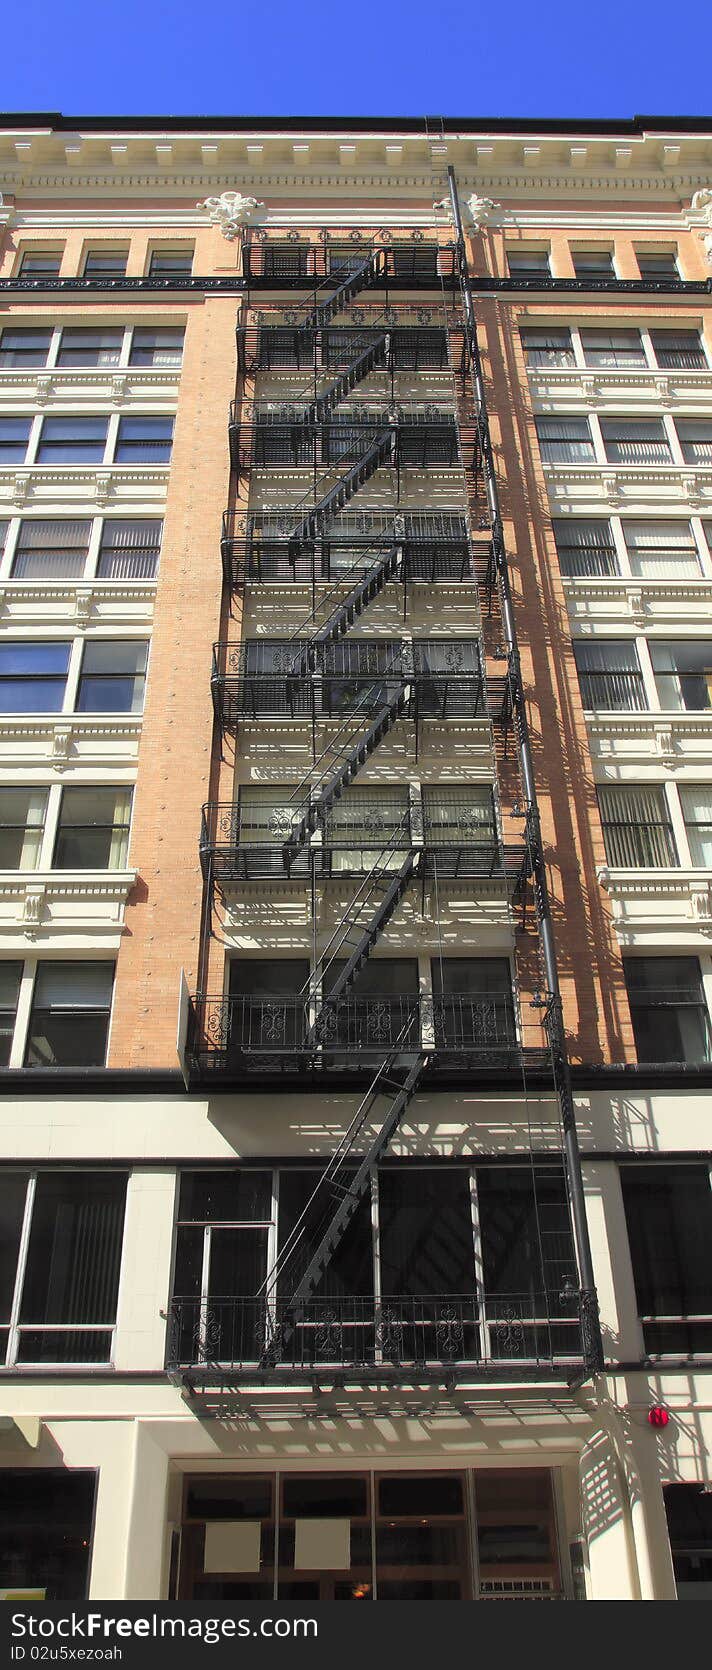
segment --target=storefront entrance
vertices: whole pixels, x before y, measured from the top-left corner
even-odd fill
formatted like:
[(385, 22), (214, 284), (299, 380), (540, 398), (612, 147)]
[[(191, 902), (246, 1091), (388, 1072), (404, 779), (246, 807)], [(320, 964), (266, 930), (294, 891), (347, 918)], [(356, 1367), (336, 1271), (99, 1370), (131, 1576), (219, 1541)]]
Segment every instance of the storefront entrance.
[(178, 1597), (184, 1600), (447, 1600), (517, 1597), (550, 1599), (562, 1596), (551, 1473), (544, 1469), (465, 1472), (316, 1474), (290, 1473), (260, 1475), (216, 1474), (185, 1479)]

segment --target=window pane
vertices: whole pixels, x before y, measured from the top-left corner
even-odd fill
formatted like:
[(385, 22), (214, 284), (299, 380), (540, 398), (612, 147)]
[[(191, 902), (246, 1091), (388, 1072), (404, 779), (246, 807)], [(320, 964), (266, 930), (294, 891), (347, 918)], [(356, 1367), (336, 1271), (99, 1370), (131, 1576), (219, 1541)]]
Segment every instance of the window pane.
[(115, 456), (115, 461), (149, 462), (157, 464), (170, 462), (173, 431), (173, 418), (147, 417), (143, 418), (124, 418), (120, 420)]
[(125, 1173), (44, 1173), (38, 1175), (20, 1314), (22, 1324), (111, 1324), (115, 1322), (127, 1180)]
[(686, 463), (698, 466), (707, 466), (712, 464), (712, 420), (689, 420), (677, 419), (676, 428)]
[(656, 786), (601, 786), (597, 790), (608, 863), (621, 867), (668, 867), (676, 865), (678, 860), (664, 789)]
[(542, 460), (546, 462), (568, 462), (594, 460), (595, 453), (588, 420), (574, 417), (552, 418), (539, 417), (535, 420)]
[(52, 337), (51, 328), (5, 328), (0, 338), (0, 368), (29, 368), (46, 364)]
[(86, 564), (92, 525), (90, 520), (75, 521), (63, 518), (23, 520), (20, 525), (12, 569), (12, 579), (42, 579), (47, 580), (82, 577)]
[(31, 428), (31, 422), (30, 418), (6, 417), (0, 417), (0, 465), (17, 465), (24, 461)]
[(113, 519), (104, 521), (102, 528), (98, 567), (98, 577), (104, 579), (124, 580), (131, 579), (152, 579), (156, 573), (159, 559), (163, 524), (161, 520), (125, 520)]
[(0, 792), (0, 869), (34, 870), (38, 862), (47, 801), (47, 789), (2, 788)]
[(40, 963), (37, 971), (26, 1053), (26, 1066), (99, 1066), (104, 1064), (114, 969), (113, 962)]
[(73, 367), (109, 365), (118, 364), (123, 340), (123, 329), (85, 328), (63, 328), (57, 360), (57, 365)]
[(675, 251), (654, 252), (648, 252), (640, 250), (636, 253), (641, 277), (660, 278), (670, 277), (680, 278)]
[(512, 276), (531, 274), (533, 276), (550, 276), (549, 251), (542, 251), (523, 249), (521, 250), (507, 250), (507, 258), (509, 271)]
[(122, 869), (127, 862), (132, 790), (123, 788), (64, 788), (53, 862), (56, 869)]
[(553, 520), (554, 536), (562, 574), (567, 577), (578, 578), (602, 577), (619, 574), (618, 562), (610, 523), (604, 520), (562, 518)]
[(707, 369), (707, 361), (699, 332), (692, 330), (651, 330), (651, 337), (658, 365), (664, 368)]
[(697, 575), (700, 571), (699, 557), (689, 521), (630, 520), (623, 522), (622, 526), (633, 573), (648, 578), (677, 578)]
[(587, 251), (572, 251), (572, 260), (576, 277), (585, 277), (589, 275), (607, 277), (615, 277), (615, 272), (612, 253), (607, 249)]
[(694, 957), (627, 957), (623, 960), (637, 1054), (639, 1062), (667, 1061), (692, 1064), (710, 1060), (710, 1030), (698, 960)]
[[(644, 1316), (677, 1317), (712, 1314), (712, 1192), (706, 1167), (648, 1165), (644, 1168), (621, 1166), (621, 1179), (639, 1313)], [(694, 1350), (694, 1331), (690, 1343)]]
[(160, 329), (151, 329), (135, 328), (133, 332), (129, 364), (139, 366), (180, 366), (182, 359), (184, 333), (182, 328)]
[(141, 712), (143, 708), (147, 642), (91, 640), (85, 646), (77, 700), (77, 712)]
[(473, 1295), (475, 1282), (474, 1253), (469, 1174), (466, 1170), (446, 1170), (401, 1166), (379, 1170), (379, 1200), (381, 1291), (385, 1297)]
[(193, 248), (185, 247), (179, 250), (154, 250), (151, 254), (149, 271), (151, 276), (162, 276), (169, 277), (173, 276), (190, 275), (192, 271), (193, 257)]
[[(360, 1202), (345, 1232), (320, 1278), (313, 1295), (316, 1300), (373, 1295), (373, 1260), (369, 1194)], [(282, 1248), (305, 1208), (318, 1182), (319, 1171), (285, 1170), (280, 1171), (279, 1204), (279, 1247)], [(307, 1220), (296, 1257), (284, 1274), (279, 1287), (280, 1298), (289, 1298), (303, 1269), (316, 1249), (323, 1226), (320, 1218), (315, 1222), (313, 1213)]]
[(645, 464), (671, 461), (671, 455), (663, 423), (659, 420), (645, 420), (601, 419), (601, 430), (607, 461), (623, 464)]
[(89, 251), (86, 256), (83, 274), (87, 277), (121, 277), (125, 275), (128, 256), (128, 249), (107, 249), (101, 250)]
[(28, 1173), (2, 1170), (0, 1174), (0, 1320), (5, 1324), (9, 1321), (14, 1294), (20, 1240), (25, 1208), (28, 1178)]
[(574, 1252), (563, 1173), (557, 1168), (537, 1168), (533, 1177), (530, 1169), (496, 1166), (478, 1168), (477, 1179), (485, 1297), (527, 1297), (533, 1316), (542, 1305), (544, 1314), (561, 1315), (559, 1293), (569, 1280), (578, 1286)]
[(24, 252), (21, 259), (20, 274), (24, 277), (55, 277), (59, 274), (62, 255), (61, 251), (28, 251)]
[(102, 462), (104, 455), (108, 423), (107, 418), (93, 417), (58, 417), (44, 419), (36, 461), (53, 463)]
[(680, 641), (664, 642), (652, 640), (649, 647), (656, 685), (661, 707), (669, 711), (703, 711), (712, 706), (712, 641)]
[(254, 1221), (269, 1222), (272, 1210), (272, 1172), (259, 1170), (223, 1168), (219, 1170), (184, 1172), (181, 1177), (179, 1216), (180, 1221), (221, 1222), (231, 1223)]
[(695, 867), (712, 868), (712, 787), (701, 786), (692, 788), (680, 788), (680, 795), (692, 862)]
[(23, 969), (22, 961), (0, 962), (0, 1066), (8, 1066), (14, 1029), (16, 1012)]
[(531, 367), (542, 366), (574, 366), (575, 359), (569, 330), (553, 328), (546, 329), (522, 328), (521, 333), (522, 344), (526, 355), (527, 365)]
[(624, 368), (628, 366), (645, 365), (646, 361), (639, 330), (625, 329), (608, 331), (582, 328), (581, 337), (586, 364), (593, 367), (608, 368)]
[(61, 642), (31, 643), (6, 641), (0, 645), (0, 712), (58, 712), (62, 710), (70, 649), (70, 644)]

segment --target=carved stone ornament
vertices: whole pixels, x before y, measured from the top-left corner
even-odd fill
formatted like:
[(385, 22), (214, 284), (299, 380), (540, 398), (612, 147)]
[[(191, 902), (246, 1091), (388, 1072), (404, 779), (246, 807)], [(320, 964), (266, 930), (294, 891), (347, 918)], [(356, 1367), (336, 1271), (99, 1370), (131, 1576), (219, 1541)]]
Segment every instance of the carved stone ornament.
[(466, 200), (466, 206), (473, 225), (479, 228), (488, 223), (497, 224), (500, 219), (501, 205), (493, 200), (473, 193)]
[(218, 196), (210, 197), (198, 203), (195, 207), (208, 213), (210, 223), (219, 226), (226, 240), (233, 241), (238, 237), (241, 227), (255, 218), (258, 211), (265, 209), (265, 204), (250, 196), (246, 197), (237, 191), (227, 191)]

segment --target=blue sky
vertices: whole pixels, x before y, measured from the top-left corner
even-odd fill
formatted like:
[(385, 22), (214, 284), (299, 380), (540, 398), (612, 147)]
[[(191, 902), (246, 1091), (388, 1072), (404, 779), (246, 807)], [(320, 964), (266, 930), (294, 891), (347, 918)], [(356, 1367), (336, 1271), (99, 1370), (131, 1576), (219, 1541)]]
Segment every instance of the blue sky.
[(490, 7), (453, 0), (352, 0), (334, 5), (308, 0), (112, 0), (33, 0), (32, 6), (8, 6), (3, 32), (3, 100), (9, 110), (59, 110), (66, 114), (399, 115), (621, 117), (636, 114), (704, 114), (711, 109), (709, 0), (688, 0), (675, 6), (656, 0), (538, 0), (494, 0)]

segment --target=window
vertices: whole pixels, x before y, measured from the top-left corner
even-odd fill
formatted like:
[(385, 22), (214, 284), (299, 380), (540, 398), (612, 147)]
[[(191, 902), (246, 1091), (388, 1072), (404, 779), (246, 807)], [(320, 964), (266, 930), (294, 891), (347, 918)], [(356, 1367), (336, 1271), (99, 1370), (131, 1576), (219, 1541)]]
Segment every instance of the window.
[(95, 328), (76, 327), (63, 329), (56, 363), (58, 367), (90, 368), (94, 367), (117, 365), (120, 359), (123, 340), (123, 329)]
[(638, 1060), (645, 1063), (672, 1062), (691, 1064), (710, 1060), (710, 1030), (698, 960), (694, 957), (678, 956), (624, 957), (623, 962)]
[(678, 1600), (712, 1600), (712, 1494), (701, 1485), (694, 1483), (666, 1484), (663, 1489)]
[(46, 365), (52, 338), (52, 328), (26, 328), (5, 328), (0, 338), (0, 368), (29, 369)]
[(88, 554), (91, 525), (89, 520), (71, 520), (64, 518), (23, 520), (20, 525), (13, 561), (11, 578), (18, 580), (52, 580), (81, 577), (84, 573)]
[(662, 251), (637, 250), (636, 253), (641, 279), (671, 279), (679, 280), (680, 276), (676, 251), (671, 249)]
[(588, 709), (616, 711), (646, 711), (648, 704), (635, 643), (624, 640), (610, 640), (605, 642), (594, 643), (575, 641), (573, 645), (583, 705)]
[(415, 639), (413, 643), (414, 668), (417, 680), (418, 702), (421, 715), (461, 715), (474, 719), (484, 711), (485, 691), (479, 639), (443, 638)]
[(334, 1047), (352, 1057), (354, 1050), (369, 1052), (369, 1048), (381, 1053), (385, 1047), (400, 1041), (405, 1049), (419, 1046), (418, 968), (416, 958), (371, 957), (364, 962), (348, 990), (332, 999), (332, 994), (346, 966), (346, 956), (333, 958), (325, 969), (323, 981), (325, 1030), (324, 1035), (324, 1050)]
[(645, 1348), (647, 1353), (684, 1355), (712, 1351), (712, 1193), (708, 1168), (699, 1165), (659, 1166), (648, 1161), (645, 1166), (622, 1166), (620, 1173), (638, 1309), (642, 1324)]
[(612, 252), (604, 248), (596, 248), (589, 250), (572, 250), (571, 255), (576, 277), (581, 279), (594, 278), (616, 278)]
[(24, 278), (57, 278), (60, 271), (62, 256), (62, 250), (27, 250), (22, 253), (19, 271), (20, 276)]
[(604, 330), (581, 328), (581, 338), (586, 366), (601, 368), (618, 369), (647, 365), (640, 332), (634, 329)]
[(185, 245), (178, 248), (168, 249), (156, 249), (151, 252), (149, 268), (149, 276), (154, 277), (172, 278), (191, 275), (193, 263), (193, 247)]
[(697, 641), (661, 642), (654, 640), (649, 645), (657, 692), (661, 707), (669, 711), (704, 711), (712, 707), (712, 641)]
[(651, 330), (651, 338), (657, 363), (661, 368), (684, 369), (709, 369), (699, 332), (695, 330), (661, 330)]
[(31, 429), (31, 419), (19, 417), (0, 417), (0, 466), (16, 466), (24, 463)]
[(2, 1361), (9, 1363), (52, 1363), (107, 1362), (111, 1360), (117, 1302), (127, 1185), (127, 1173), (72, 1171), (30, 1173), (0, 1172), (4, 1240), (1, 1288), (5, 1322)]
[(103, 1066), (105, 1061), (114, 976), (114, 963), (105, 961), (87, 962), (40, 962), (37, 967), (24, 1063), (26, 1067), (80, 1067)]
[(69, 642), (22, 642), (7, 640), (0, 644), (0, 713), (57, 713), (62, 711), (71, 646)]
[(44, 418), (35, 462), (55, 465), (64, 464), (103, 463), (109, 420), (105, 417), (62, 416)]
[[(327, 263), (329, 274), (342, 283), (350, 276), (361, 271), (366, 263), (370, 258), (371, 252), (368, 246), (348, 245), (344, 247), (329, 246), (327, 250)], [(411, 251), (405, 251), (406, 259)]]
[(559, 563), (562, 575), (572, 578), (584, 578), (614, 576), (619, 574), (618, 562), (610, 522), (602, 520), (562, 518), (553, 520), (553, 529)]
[(666, 868), (677, 865), (678, 859), (664, 788), (660, 786), (622, 786), (598, 787), (597, 793), (608, 863), (615, 867), (638, 868)]
[[(409, 802), (407, 786), (385, 786), (381, 787), (352, 787), (335, 802), (329, 810), (324, 831), (324, 843), (329, 850), (328, 861), (332, 873), (369, 869), (378, 858), (387, 866), (397, 868), (402, 864), (410, 842)], [(384, 853), (387, 846), (391, 848), (390, 854)], [(288, 790), (283, 798), (288, 799)]]
[(685, 463), (699, 467), (712, 466), (712, 420), (704, 420), (676, 419), (676, 428)]
[(492, 1354), (501, 1357), (516, 1354), (517, 1347), (511, 1344), (506, 1322), (513, 1316), (540, 1319), (540, 1326), (525, 1323), (521, 1355), (574, 1354), (578, 1346), (576, 1304), (568, 1305), (561, 1293), (569, 1286), (576, 1292), (578, 1282), (563, 1173), (558, 1166), (537, 1165), (535, 1169), (506, 1166), (478, 1167), (477, 1175), (483, 1278)]
[(180, 366), (182, 359), (184, 332), (183, 328), (157, 329), (137, 328), (133, 329), (129, 363), (133, 366), (163, 366), (167, 367)]
[(575, 360), (570, 331), (562, 328), (538, 329), (521, 329), (521, 338), (526, 358), (527, 366), (533, 368), (541, 366), (560, 367), (575, 366)]
[(301, 959), (250, 959), (243, 961), (232, 960), (230, 964), (230, 1046), (234, 1049), (264, 1049), (270, 1047), (280, 1049), (301, 1044), (307, 1022), (303, 993), (308, 984), (310, 971), (308, 960)]
[(510, 1051), (517, 1043), (512, 994), (511, 970), (507, 959), (480, 958), (466, 959), (448, 957), (431, 961), (434, 1007), (436, 1044), (439, 1049), (453, 1050), (473, 1048), (484, 1055), (491, 1051), (497, 1057), (502, 1050)]
[(632, 572), (639, 577), (663, 580), (698, 576), (700, 572), (700, 561), (694, 537), (688, 521), (626, 520), (622, 525)]
[(379, 1228), (381, 1291), (384, 1298), (455, 1296), (473, 1297), (475, 1287), (475, 1267), (469, 1173), (465, 1169), (400, 1166), (383, 1167), (379, 1172)]
[(97, 1475), (94, 1471), (64, 1467), (43, 1467), (3, 1468), (0, 1496), (0, 1566), (4, 1580), (13, 1592), (41, 1589), (47, 1602), (75, 1602), (84, 1598), (87, 1593)]
[(0, 1066), (7, 1066), (9, 1062), (14, 1030), (23, 966), (22, 961), (0, 961)]
[(8, 520), (4, 519), (0, 519), (0, 558), (4, 552), (9, 526)]
[(97, 573), (98, 578), (112, 580), (149, 580), (154, 578), (158, 568), (163, 524), (160, 520), (113, 519), (104, 521), (102, 526)]
[(71, 787), (63, 789), (53, 860), (54, 869), (124, 869), (127, 863), (132, 794), (131, 788)]
[(712, 788), (708, 786), (680, 787), (679, 793), (693, 867), (712, 869)]
[(173, 432), (173, 417), (125, 417), (120, 419), (114, 462), (149, 463), (156, 465), (170, 462)]
[(128, 248), (108, 247), (104, 249), (91, 250), (87, 252), (84, 267), (84, 276), (88, 278), (120, 278), (125, 276), (128, 256)]
[(610, 463), (634, 465), (664, 463), (672, 460), (663, 420), (601, 419), (601, 429), (606, 459)]
[(530, 279), (534, 280), (551, 277), (548, 250), (539, 250), (523, 247), (517, 250), (511, 249), (507, 251), (507, 259), (509, 274), (512, 278), (525, 280)]
[[(427, 245), (414, 242), (407, 245), (393, 245), (389, 253), (389, 270), (391, 265), (394, 276), (402, 281), (411, 279), (415, 282), (437, 280), (438, 272), (438, 249), (432, 244)], [(361, 259), (364, 260), (369, 251), (365, 249), (361, 251)], [(354, 251), (350, 252), (352, 259)]]
[(588, 418), (566, 417), (562, 418), (546, 417), (537, 417), (536, 426), (542, 460), (547, 463), (564, 463), (595, 460), (595, 453)]
[(141, 713), (143, 709), (148, 644), (144, 641), (92, 639), (85, 644), (77, 699), (77, 712)]
[(36, 869), (38, 865), (47, 804), (47, 790), (43, 788), (29, 788), (1, 787), (0, 792), (0, 869), (28, 871)]

